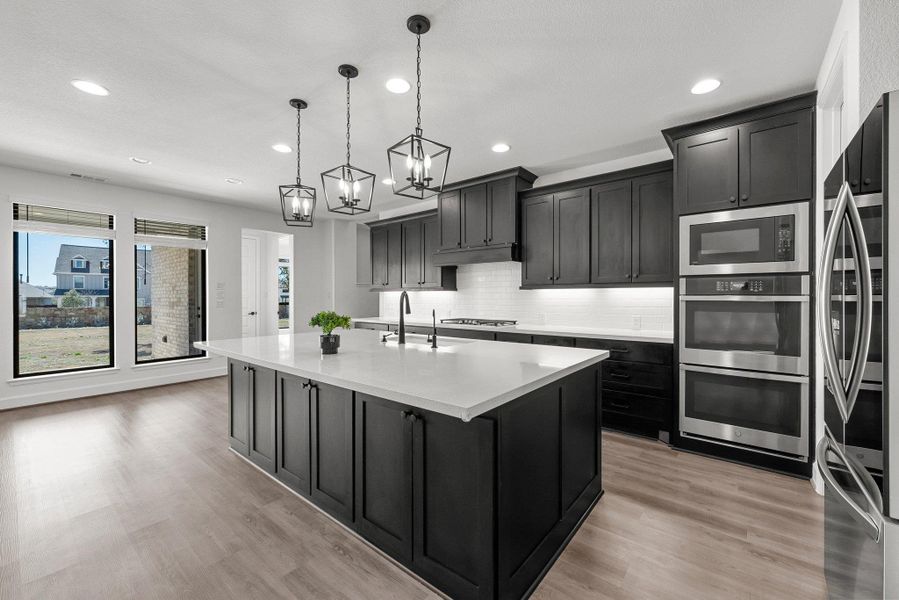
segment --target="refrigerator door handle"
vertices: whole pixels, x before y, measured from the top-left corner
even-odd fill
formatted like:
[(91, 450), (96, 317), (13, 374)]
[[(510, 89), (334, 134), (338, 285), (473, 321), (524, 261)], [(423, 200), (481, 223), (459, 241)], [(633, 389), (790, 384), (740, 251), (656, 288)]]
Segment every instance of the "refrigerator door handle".
[(850, 234), (850, 239), (855, 252), (858, 287), (856, 331), (847, 379), (846, 394), (846, 422), (853, 411), (861, 386), (867, 362), (872, 332), (873, 298), (873, 287), (869, 253), (867, 247), (867, 242), (857, 204), (848, 185), (844, 182), (844, 188), (847, 196), (846, 213)]
[[(880, 514), (882, 510), (882, 502), (877, 502), (880, 498), (880, 494), (875, 482), (867, 470), (858, 460), (843, 453), (838, 444), (832, 442), (829, 435), (825, 434), (818, 444), (816, 450), (816, 467), (827, 485), (831, 486), (843, 502), (852, 510), (854, 518), (861, 524), (865, 526), (867, 534), (876, 542), (880, 542), (883, 532), (883, 520)], [(846, 466), (853, 479), (859, 487), (869, 505), (879, 512), (874, 515), (862, 509), (858, 504), (835, 479), (827, 462), (827, 451), (832, 451)]]
[(835, 204), (824, 238), (818, 282), (816, 315), (818, 332), (823, 351), (823, 363), (826, 382), (834, 397), (841, 418), (844, 423), (849, 419), (848, 401), (845, 382), (840, 371), (830, 318), (833, 269), (840, 229), (846, 213), (849, 200), (849, 185), (844, 182)]

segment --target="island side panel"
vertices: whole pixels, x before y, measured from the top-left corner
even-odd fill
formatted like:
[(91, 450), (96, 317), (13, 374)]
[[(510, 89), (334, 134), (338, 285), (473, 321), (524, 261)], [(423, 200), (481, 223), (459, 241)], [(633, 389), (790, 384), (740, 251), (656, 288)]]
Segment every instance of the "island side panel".
[(594, 365), (528, 394), (497, 409), (498, 423), (498, 500), (497, 505), (498, 597), (504, 599), (520, 598), (530, 593), (561, 552), (567, 541), (601, 496), (601, 402), (599, 380), (599, 365)]

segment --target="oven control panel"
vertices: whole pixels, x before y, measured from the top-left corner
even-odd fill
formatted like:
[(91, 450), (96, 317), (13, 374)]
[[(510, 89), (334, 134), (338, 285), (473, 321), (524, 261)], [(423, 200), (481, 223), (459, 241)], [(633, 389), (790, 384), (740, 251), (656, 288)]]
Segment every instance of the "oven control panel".
[(793, 259), (794, 232), (793, 217), (786, 218), (778, 217), (776, 220), (776, 253), (778, 261), (789, 261)]
[(696, 295), (807, 295), (809, 291), (809, 275), (766, 275), (715, 277), (690, 277), (681, 279), (681, 294)]

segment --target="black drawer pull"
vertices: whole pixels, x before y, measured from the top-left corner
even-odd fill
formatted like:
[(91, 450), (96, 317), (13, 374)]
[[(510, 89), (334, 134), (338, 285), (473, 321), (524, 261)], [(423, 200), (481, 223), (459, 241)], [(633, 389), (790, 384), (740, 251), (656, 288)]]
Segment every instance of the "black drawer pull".
[(610, 376), (616, 378), (627, 380), (631, 378), (630, 374), (615, 372), (610, 372)]
[(630, 348), (624, 348), (618, 347), (620, 348), (610, 348), (610, 352), (624, 353), (628, 353), (630, 352)]
[(623, 409), (629, 410), (631, 408), (629, 404), (622, 404), (610, 401), (610, 406), (614, 408)]

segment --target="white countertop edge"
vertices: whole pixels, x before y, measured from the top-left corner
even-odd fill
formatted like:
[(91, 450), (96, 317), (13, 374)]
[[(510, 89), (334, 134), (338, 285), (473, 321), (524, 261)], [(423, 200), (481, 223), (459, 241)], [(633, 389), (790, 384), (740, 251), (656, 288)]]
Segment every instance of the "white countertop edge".
[(506, 403), (585, 368), (599, 363), (611, 356), (607, 350), (590, 350), (596, 355), (529, 383), (518, 387), (467, 409), (463, 409), (437, 401), (407, 394), (398, 391), (346, 380), (238, 353), (212, 348), (205, 342), (195, 342), (194, 346), (208, 352), (296, 376), (389, 400), (461, 419), (466, 422)]
[[(511, 326), (485, 326), (437, 323), (438, 328), (516, 333), (527, 335), (552, 335), (590, 339), (605, 339), (621, 341), (633, 341), (649, 343), (674, 344), (674, 334), (661, 331), (652, 330), (652, 334), (644, 334), (637, 330), (632, 333), (621, 330), (610, 330), (604, 331), (599, 328), (580, 329), (562, 326), (558, 327), (550, 326), (517, 325)], [(379, 317), (353, 317), (352, 322), (398, 325), (398, 319), (387, 319)], [(407, 325), (419, 327), (425, 326), (430, 327), (431, 323), (424, 321), (406, 321)]]

